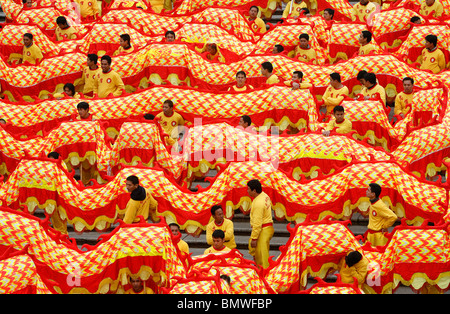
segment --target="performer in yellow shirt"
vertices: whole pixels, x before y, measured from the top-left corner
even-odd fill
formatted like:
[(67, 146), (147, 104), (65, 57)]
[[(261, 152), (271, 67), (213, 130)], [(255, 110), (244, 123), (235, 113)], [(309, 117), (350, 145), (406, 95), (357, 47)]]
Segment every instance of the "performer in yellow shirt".
[(329, 136), (331, 132), (331, 131), (335, 130), (337, 132), (335, 133), (344, 134), (348, 133), (352, 131), (352, 124), (350, 120), (344, 118), (344, 110), (343, 106), (337, 105), (339, 106), (334, 107), (333, 111), (334, 113), (334, 118), (331, 119), (328, 123), (326, 127), (321, 133), (325, 136)]
[(164, 8), (164, 4), (165, 0), (149, 0), (152, 10), (156, 13), (161, 13), (161, 12)]
[(23, 49), (22, 58), (19, 62), (20, 63), (29, 62), (29, 63), (34, 65), (36, 64), (43, 59), (43, 55), (39, 47), (33, 43), (33, 35), (29, 33), (25, 33), (23, 37), (23, 41), (24, 45)]
[(445, 56), (441, 49), (437, 48), (437, 35), (427, 35), (425, 38), (425, 47), (422, 51), (421, 56), (419, 56), (418, 60), (420, 64), (420, 69), (424, 69), (429, 70), (436, 74), (440, 72), (446, 68)]
[(67, 19), (63, 16), (59, 16), (56, 20), (57, 28), (56, 26), (55, 32), (56, 40), (59, 41), (71, 39), (76, 39), (77, 37), (77, 33), (75, 29), (72, 26), (68, 25)]
[(303, 82), (303, 77), (304, 75), (302, 71), (294, 71), (292, 75), (292, 76), (291, 80), (284, 81), (284, 84), (289, 87), (292, 87), (292, 90), (303, 89), (307, 89), (313, 86), (312, 84), (305, 82)]
[(266, 83), (267, 84), (276, 84), (280, 82), (279, 78), (273, 72), (273, 66), (270, 62), (266, 61), (261, 64), (261, 74), (265, 77), (267, 78)]
[(118, 49), (114, 52), (113, 56), (116, 56), (120, 54), (129, 54), (133, 52), (134, 52), (134, 48), (131, 44), (131, 39), (129, 34), (121, 34), (119, 39), (120, 45)]
[(249, 242), (249, 254), (253, 256), (257, 265), (267, 268), (269, 265), (269, 259), (270, 241), (273, 236), (274, 232), (272, 214), (272, 203), (269, 196), (264, 192), (262, 191), (262, 187), (259, 180), (254, 179), (247, 182), (247, 191), (249, 195), (253, 199), (250, 212), (250, 223), (252, 230)]
[(361, 290), (363, 284), (365, 283), (368, 271), (369, 262), (367, 258), (358, 251), (351, 251), (344, 257), (340, 261), (338, 265), (339, 274), (343, 283), (352, 284), (354, 283), (354, 278), (357, 278), (358, 286)]
[(95, 54), (87, 54), (87, 66), (83, 70), (82, 76), (80, 80), (76, 84), (77, 89), (81, 91), (85, 96), (93, 96), (94, 87), (97, 83), (97, 79), (98, 79), (102, 70), (97, 64), (98, 60), (98, 56)]
[(339, 73), (334, 72), (330, 74), (330, 84), (327, 88), (322, 98), (322, 102), (323, 101), (326, 108), (328, 116), (332, 113), (333, 109), (343, 101), (345, 97), (349, 95), (349, 89), (341, 83), (341, 77)]
[(123, 293), (126, 294), (154, 294), (154, 292), (150, 287), (146, 287), (145, 283), (142, 279), (137, 276), (130, 276), (129, 280), (132, 287)]
[(381, 193), (381, 186), (375, 183), (370, 183), (365, 195), (369, 198), (371, 204), (369, 208), (369, 219), (367, 235), (367, 242), (370, 242), (372, 246), (383, 246), (387, 244), (388, 240), (384, 235), (387, 231), (387, 229), (393, 225), (397, 219), (397, 215), (382, 201), (379, 197)]
[(375, 46), (371, 43), (372, 37), (372, 33), (366, 30), (361, 32), (360, 36), (358, 39), (360, 46), (360, 47), (358, 51), (358, 55), (367, 55), (376, 50)]
[(231, 249), (237, 248), (236, 247), (234, 232), (234, 226), (232, 221), (224, 217), (223, 208), (219, 205), (214, 205), (211, 209), (212, 220), (207, 224), (206, 229), (206, 238), (207, 244), (212, 245), (213, 243), (213, 239), (212, 235), (215, 230), (221, 230), (225, 233), (224, 241), (224, 245)]
[(123, 220), (126, 224), (130, 224), (135, 223), (140, 221), (140, 218), (137, 216), (142, 216), (145, 221), (149, 218), (150, 214), (153, 221), (155, 215), (154, 215), (158, 205), (157, 201), (151, 196), (151, 191), (140, 186), (138, 177), (132, 175), (126, 178), (126, 188), (130, 195), (130, 199), (126, 205), (125, 214)]
[(400, 115), (403, 119), (407, 114), (409, 112), (410, 112), (412, 104), (413, 104), (414, 92), (413, 87), (414, 89), (414, 81), (413, 79), (409, 77), (405, 77), (403, 80), (403, 86), (404, 90), (396, 95), (395, 101), (394, 114), (395, 115)]
[(351, 15), (352, 21), (355, 21), (366, 22), (368, 17), (375, 12), (377, 8), (376, 5), (368, 0), (360, 0), (359, 2), (354, 5), (352, 11)]
[(265, 33), (267, 30), (265, 23), (262, 19), (258, 17), (259, 9), (257, 6), (251, 6), (249, 10), (249, 14), (248, 21), (250, 22), (250, 26), (253, 31), (257, 33)]
[(238, 92), (250, 90), (254, 88), (252, 85), (250, 85), (246, 84), (246, 75), (245, 71), (238, 71), (236, 74), (236, 85), (233, 86), (228, 88), (228, 91), (236, 91)]
[(165, 137), (166, 145), (174, 145), (179, 137), (180, 131), (179, 126), (183, 126), (185, 122), (184, 118), (178, 113), (173, 110), (174, 103), (169, 99), (163, 102), (163, 111), (156, 115), (155, 119), (160, 125), (163, 131), (169, 137)]
[(306, 3), (301, 0), (292, 0), (288, 3), (287, 3), (282, 15), (282, 18), (286, 19), (291, 18), (297, 19), (300, 15), (301, 9), (303, 8), (307, 8), (307, 7)]
[(83, 19), (97, 19), (99, 16), (99, 12), (97, 0), (75, 0), (75, 2), (79, 4), (80, 10), (80, 14)]
[(224, 244), (224, 242), (225, 234), (223, 230), (217, 229), (212, 234), (213, 243), (212, 246), (208, 248), (204, 251), (204, 255), (209, 254), (221, 254), (226, 253), (231, 251), (231, 249)]
[(428, 17), (431, 13), (433, 18), (437, 18), (441, 17), (443, 13), (443, 5), (438, 1), (440, 0), (424, 0), (421, 5), (420, 8), (419, 12), (420, 14)]
[(299, 44), (295, 49), (294, 57), (298, 59), (300, 61), (307, 62), (311, 62), (315, 64), (317, 64), (316, 59), (316, 53), (314, 49), (312, 49), (309, 43), (309, 35), (305, 33), (304, 33), (299, 36)]
[[(179, 249), (182, 254), (189, 255), (189, 246), (185, 241), (180, 238), (179, 237), (179, 241), (176, 243)], [(177, 236), (181, 233), (179, 225), (175, 223), (171, 223), (170, 222), (169, 227), (173, 236)]]
[(121, 78), (118, 73), (111, 69), (111, 63), (112, 61), (110, 56), (104, 55), (101, 59), (101, 67), (102, 71), (98, 75), (93, 91), (94, 95), (96, 95), (100, 98), (106, 98), (111, 94), (115, 97), (120, 96), (125, 88), (125, 86)]
[(365, 74), (364, 79), (364, 83), (365, 87), (363, 88), (361, 92), (364, 97), (364, 100), (371, 100), (376, 99), (379, 97), (382, 101), (385, 106), (386, 104), (386, 94), (385, 90), (381, 85), (377, 84), (376, 74), (370, 72), (370, 73)]

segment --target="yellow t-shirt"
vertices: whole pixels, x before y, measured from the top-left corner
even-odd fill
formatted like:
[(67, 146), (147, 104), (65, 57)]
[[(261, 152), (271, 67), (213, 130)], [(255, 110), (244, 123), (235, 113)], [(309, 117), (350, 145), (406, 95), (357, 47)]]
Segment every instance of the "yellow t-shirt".
[(336, 119), (332, 118), (328, 123), (326, 129), (327, 131), (331, 131), (335, 129), (336, 127), (336, 130), (335, 131), (340, 134), (345, 134), (351, 132), (352, 128), (352, 122), (347, 119), (343, 119), (345, 120), (340, 123), (338, 123), (337, 124)]
[(326, 90), (322, 98), (327, 109), (327, 113), (331, 113), (335, 107), (341, 103), (345, 97), (349, 95), (349, 91), (347, 87), (345, 86), (341, 87), (340, 89), (336, 89), (330, 85), (329, 85)]
[(238, 91), (236, 92), (251, 90), (249, 89), (254, 89), (254, 87), (250, 85), (244, 85), (243, 87), (239, 88), (235, 85), (231, 87), (229, 87), (228, 91)]
[(126, 293), (123, 294), (154, 294), (154, 292), (150, 287), (146, 287), (140, 292), (136, 292), (131, 288), (124, 292)]
[(358, 55), (367, 55), (371, 53), (371, 52), (376, 50), (375, 46), (373, 44), (369, 43), (365, 45), (360, 47), (358, 51)]
[(30, 64), (36, 64), (37, 62), (37, 60), (41, 60), (43, 59), (43, 55), (40, 49), (37, 45), (33, 44), (29, 47), (24, 46), (23, 49), (22, 58), (22, 62), (28, 61)]
[(130, 48), (126, 49), (125, 49), (121, 46), (114, 52), (113, 56), (116, 56), (120, 54), (129, 54), (133, 52), (134, 52), (134, 46), (130, 46)]
[(369, 97), (374, 99), (378, 97), (377, 96), (378, 93), (384, 105), (386, 105), (386, 94), (385, 90), (381, 85), (377, 84), (374, 85), (374, 86), (369, 89), (365, 87), (363, 88), (361, 92), (363, 96), (369, 96)]
[(221, 254), (226, 253), (231, 251), (231, 249), (224, 245), (222, 249), (221, 250), (217, 250), (212, 246), (208, 248), (204, 251), (204, 255), (209, 254)]
[(273, 223), (272, 214), (272, 203), (269, 196), (265, 192), (261, 192), (258, 196), (254, 198), (251, 205), (250, 218), (250, 223), (252, 230), (250, 238), (254, 240), (254, 239), (258, 239), (263, 225)]
[(300, 46), (298, 46), (295, 48), (295, 52), (294, 56), (300, 61), (307, 62), (311, 62), (315, 64), (316, 64), (316, 54), (315, 50), (311, 48), (305, 49), (300, 48)]
[(107, 73), (103, 73), (103, 71), (99, 72), (96, 84), (94, 86), (94, 94), (97, 94), (99, 98), (104, 98), (108, 97), (108, 95), (112, 94), (116, 97), (121, 95), (123, 90), (125, 86), (122, 80), (118, 74), (115, 71), (111, 70)]
[(81, 81), (77, 82), (77, 85), (84, 85), (83, 90), (83, 94), (87, 94), (88, 93), (93, 92), (94, 88), (95, 85), (99, 76), (102, 71), (100, 67), (94, 70), (91, 70), (87, 65), (83, 70)]
[(265, 33), (267, 30), (265, 23), (262, 19), (257, 17), (255, 20), (251, 21), (250, 22), (250, 26), (253, 31), (258, 33)]
[(221, 230), (225, 232), (224, 244), (231, 249), (236, 248), (235, 238), (234, 233), (234, 226), (232, 221), (224, 217), (224, 221), (221, 225), (217, 225), (213, 219), (206, 227), (206, 238), (207, 244), (212, 245), (213, 243), (212, 233), (216, 230)]
[(353, 7), (351, 15), (352, 21), (355, 21), (366, 22), (367, 17), (371, 14), (376, 11), (376, 6), (374, 3), (370, 2), (366, 5), (361, 5), (358, 1)]
[(278, 79), (277, 75), (273, 74), (266, 80), (266, 84), (275, 84), (279, 83), (279, 77)]
[(77, 33), (75, 29), (71, 26), (65, 29), (62, 29), (58, 27), (55, 30), (56, 40), (59, 41), (70, 39), (76, 39), (77, 37)]
[(375, 231), (377, 231), (391, 227), (397, 219), (397, 215), (380, 199), (374, 203), (369, 206), (369, 218), (368, 229)]
[(178, 126), (180, 125), (184, 125), (184, 119), (179, 113), (175, 112), (170, 116), (169, 117), (164, 114), (164, 112), (161, 112), (156, 115), (155, 120), (158, 120), (161, 127), (166, 134), (173, 138), (178, 138)]
[(424, 0), (423, 3), (422, 2), (419, 12), (420, 14), (426, 16), (430, 15), (432, 12), (433, 14), (432, 16), (436, 18), (441, 17), (443, 13), (443, 6), (438, 0), (434, 0), (436, 1), (430, 6), (428, 6)]
[(90, 16), (97, 17), (99, 13), (97, 0), (75, 0), (80, 6), (80, 13), (83, 18), (90, 17)]
[[(300, 16), (300, 12), (302, 8), (307, 8), (307, 7), (306, 3), (302, 1), (300, 4), (295, 3), (294, 0), (291, 1), (291, 2), (287, 3), (282, 15), (283, 18), (287, 18), (289, 17), (291, 18)], [(292, 1), (292, 10), (290, 14), (289, 13), (291, 7), (291, 3)]]
[(419, 58), (419, 63), (421, 63), (420, 69), (426, 69), (431, 71), (436, 74), (440, 72), (445, 69), (446, 64), (445, 60), (445, 56), (443, 52), (438, 48), (430, 52), (427, 48), (423, 48), (421, 55)]
[(155, 211), (157, 207), (158, 203), (152, 196), (150, 190), (146, 188), (146, 198), (142, 201), (138, 201), (131, 199), (128, 201), (125, 211), (125, 215), (123, 221), (128, 224), (135, 222), (139, 222), (139, 216), (143, 216), (144, 219), (147, 220), (151, 211)]
[(413, 102), (414, 94), (414, 92), (407, 94), (403, 92), (401, 92), (396, 95), (395, 101), (394, 114), (397, 115), (401, 113), (405, 115), (411, 110), (411, 106)]

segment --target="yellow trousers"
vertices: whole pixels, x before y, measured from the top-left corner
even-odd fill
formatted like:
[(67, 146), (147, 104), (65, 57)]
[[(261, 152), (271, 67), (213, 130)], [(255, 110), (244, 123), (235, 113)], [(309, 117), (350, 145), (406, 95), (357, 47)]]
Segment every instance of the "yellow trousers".
[(255, 260), (256, 264), (261, 266), (266, 269), (269, 265), (269, 257), (270, 241), (273, 236), (274, 232), (273, 226), (268, 226), (263, 228), (262, 228), (261, 232), (258, 238), (256, 248), (251, 247), (251, 237), (249, 240), (249, 254), (253, 256)]

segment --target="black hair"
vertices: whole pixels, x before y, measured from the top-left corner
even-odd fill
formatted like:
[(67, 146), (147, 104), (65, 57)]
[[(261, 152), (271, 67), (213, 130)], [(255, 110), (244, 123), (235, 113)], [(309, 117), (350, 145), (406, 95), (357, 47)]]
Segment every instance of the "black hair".
[(334, 10), (330, 8), (327, 8), (323, 10), (327, 12), (331, 15), (331, 19), (333, 19), (334, 15), (335, 10), (334, 12)]
[(126, 181), (128, 181), (135, 185), (138, 184), (139, 184), (139, 180), (137, 176), (131, 175), (132, 176), (128, 176), (126, 179)]
[(402, 82), (409, 81), (407, 80), (411, 81), (411, 84), (414, 84), (414, 79), (410, 77), (407, 77), (403, 78)]
[(66, 88), (69, 88), (72, 92), (73, 95), (75, 95), (75, 86), (71, 83), (66, 83), (63, 88), (64, 91)]
[(252, 124), (252, 120), (251, 120), (250, 116), (246, 115), (244, 115), (240, 118), (242, 118), (242, 120), (250, 126)]
[(122, 38), (123, 41), (127, 41), (130, 45), (131, 43), (131, 38), (129, 34), (122, 34), (121, 33), (120, 38)]
[(211, 207), (211, 215), (212, 215), (214, 216), (216, 211), (219, 209), (222, 209), (222, 206), (220, 205), (215, 205)]
[(69, 25), (68, 24), (66, 17), (62, 16), (58, 16), (60, 17), (57, 17), (56, 21), (56, 25), (57, 24)]
[(212, 237), (215, 238), (219, 238), (223, 239), (225, 238), (225, 234), (223, 230), (217, 229), (212, 233)]
[(167, 37), (167, 35), (171, 34), (175, 37), (176, 37), (175, 32), (170, 30), (168, 30), (167, 32), (166, 30), (165, 37)]
[(27, 37), (32, 40), (33, 39), (33, 35), (30, 33), (26, 33), (22, 36), (25, 37)]
[(344, 109), (345, 108), (341, 105), (337, 105), (337, 106), (333, 108), (333, 113), (340, 112), (345, 112)]
[(47, 158), (55, 159), (59, 159), (60, 155), (60, 154), (54, 151), (50, 152), (47, 156)]
[(262, 192), (262, 186), (259, 180), (255, 179), (254, 179), (247, 182), (247, 186), (251, 189), (249, 190), (255, 190), (257, 194)]
[(276, 48), (278, 53), (282, 52), (283, 50), (284, 52), (284, 47), (282, 45), (278, 44), (276, 44), (275, 47)]
[(348, 267), (351, 267), (358, 263), (362, 258), (362, 254), (360, 252), (356, 251), (352, 251), (345, 257), (345, 261)]
[(359, 71), (357, 76), (357, 80), (360, 80), (365, 78), (365, 76), (368, 72), (364, 70), (360, 70), (362, 71)]
[(82, 109), (86, 110), (89, 109), (89, 104), (86, 102), (81, 102), (77, 104), (77, 109)]
[(173, 104), (174, 105), (172, 100), (168, 99), (166, 100), (165, 100), (163, 104), (167, 104), (166, 103), (170, 106), (169, 107), (173, 108)]
[(431, 43), (432, 44), (436, 47), (437, 45), (437, 39), (438, 39), (436, 35), (427, 35), (425, 38), (425, 40)]
[(171, 223), (167, 226), (171, 227), (172, 226), (176, 226), (180, 231), (180, 226), (176, 223)]
[(241, 74), (245, 76), (243, 77), (246, 77), (246, 72), (241, 70), (242, 71), (238, 71), (236, 74), (236, 77)]
[(365, 38), (366, 38), (368, 43), (371, 42), (372, 38), (372, 33), (370, 31), (366, 30), (362, 31), (361, 33), (364, 39)]
[(143, 114), (145, 115), (143, 116), (145, 120), (152, 120), (156, 117), (152, 114), (148, 113), (147, 114)]
[(380, 185), (376, 183), (370, 183), (369, 185), (371, 189), (371, 192), (374, 193), (377, 198), (380, 196), (381, 192), (381, 190), (382, 190)]
[(107, 61), (110, 66), (112, 61), (112, 60), (110, 56), (108, 55), (103, 55), (101, 58), (101, 60), (105, 60)]
[(302, 71), (294, 71), (293, 74), (298, 74), (296, 75), (300, 78), (303, 78), (304, 75)]
[(335, 72), (334, 72), (330, 74), (330, 78), (333, 80), (338, 80), (336, 81), (341, 82), (341, 77), (339, 73)]
[(304, 33), (300, 35), (299, 38), (300, 39), (304, 38), (305, 39), (309, 41), (310, 38), (308, 34)]
[(273, 66), (269, 61), (265, 61), (267, 62), (264, 62), (261, 64), (262, 68), (268, 70), (269, 72), (273, 72)]
[(98, 61), (98, 56), (95, 54), (88, 54), (87, 57), (89, 60), (95, 63), (99, 62)]
[(374, 73), (370, 72), (371, 73), (367, 73), (364, 77), (365, 81), (367, 81), (372, 84), (376, 84), (376, 75)]

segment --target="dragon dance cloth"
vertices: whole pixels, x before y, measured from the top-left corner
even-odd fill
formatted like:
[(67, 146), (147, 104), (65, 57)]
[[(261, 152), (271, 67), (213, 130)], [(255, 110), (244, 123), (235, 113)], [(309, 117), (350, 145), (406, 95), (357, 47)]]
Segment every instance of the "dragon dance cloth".
[[(331, 271), (336, 270), (339, 262), (349, 251), (359, 251), (370, 261), (366, 283), (360, 287), (353, 287), (355, 293), (385, 293), (394, 291), (400, 284), (409, 285), (415, 290), (425, 290), (432, 286), (445, 291), (449, 284), (449, 270), (448, 224), (437, 227), (424, 226), (412, 227), (403, 224), (395, 228), (389, 235), (389, 243), (380, 250), (366, 245), (362, 246), (347, 227), (348, 222), (341, 222), (326, 220), (314, 223), (307, 221), (288, 229), (291, 235), (285, 246), (281, 248), (281, 254), (265, 271), (256, 267), (254, 262), (244, 259), (238, 251), (234, 250), (222, 255), (203, 255), (185, 258), (175, 245), (179, 239), (170, 235), (167, 225), (163, 223), (155, 224), (141, 223), (133, 225), (120, 225), (94, 247), (86, 246), (82, 252), (70, 240), (52, 232), (46, 222), (25, 214), (2, 208), (0, 212), (1, 221), (9, 222), (0, 225), (1, 255), (0, 261), (2, 278), (0, 289), (6, 293), (126, 293), (130, 288), (130, 278), (139, 278), (155, 293), (204, 293), (209, 294), (232, 293), (236, 294), (295, 293), (305, 289), (307, 275), (323, 278)], [(225, 285), (220, 279), (219, 275), (226, 275), (232, 278), (231, 285)], [(343, 289), (338, 284), (334, 289)], [(328, 287), (330, 293), (334, 287)]]
[[(1, 42), (0, 81), (4, 92), (10, 100), (0, 102), (0, 116), (9, 122), (0, 132), (0, 173), (8, 177), (0, 186), (0, 223), (0, 291), (4, 293), (122, 293), (131, 290), (130, 278), (141, 278), (154, 293), (295, 293), (305, 289), (308, 276), (324, 278), (350, 250), (358, 250), (371, 262), (370, 272), (362, 290), (372, 293), (390, 293), (401, 284), (423, 291), (431, 287), (441, 291), (448, 290), (449, 274), (448, 255), (449, 185), (423, 179), (445, 169), (448, 152), (448, 70), (436, 75), (417, 69), (415, 63), (425, 33), (439, 28), (444, 44), (448, 25), (435, 23), (411, 28), (407, 21), (413, 11), (403, 8), (395, 8), (379, 16), (370, 27), (375, 33), (376, 55), (353, 57), (357, 49), (356, 36), (369, 25), (343, 20), (329, 28), (319, 19), (278, 25), (263, 35), (255, 34), (243, 17), (252, 1), (218, 1), (214, 4), (239, 8), (204, 8), (213, 4), (191, 0), (182, 2), (174, 15), (158, 15), (148, 10), (107, 8), (101, 21), (78, 25), (80, 37), (73, 41), (57, 43), (50, 37), (56, 16), (64, 15), (68, 2), (61, 0), (50, 4), (43, 1), (34, 10), (22, 10), (9, 1), (0, 1), (9, 18), (20, 24), (7, 24), (0, 33)], [(297, 222), (279, 258), (266, 269), (261, 269), (234, 250), (222, 256), (182, 256), (176, 245), (179, 239), (171, 235), (166, 223), (177, 222), (188, 234), (199, 235), (209, 221), (211, 205), (222, 204), (227, 218), (232, 219), (237, 208), (248, 215), (251, 205), (246, 183), (256, 177), (272, 199), (275, 218)], [(415, 79), (417, 88), (411, 113), (393, 126), (388, 119), (383, 105), (378, 101), (357, 101), (349, 96), (342, 103), (353, 126), (352, 134), (323, 137), (319, 131), (326, 125), (318, 119), (318, 99), (328, 85), (330, 72), (338, 72), (354, 97), (361, 89), (355, 77), (361, 68), (374, 73), (391, 98), (402, 89), (402, 77), (409, 76)], [(80, 78), (87, 52), (110, 53), (116, 49), (118, 34), (129, 32), (139, 49), (131, 55), (114, 57), (113, 66), (122, 77), (128, 92), (117, 98), (88, 99), (97, 122), (74, 121), (78, 99), (41, 100), (61, 90), (63, 81), (75, 82)], [(151, 190), (159, 205), (150, 218), (157, 223), (121, 224), (93, 247), (87, 245), (82, 252), (73, 240), (49, 227), (49, 220), (56, 217), (80, 232), (91, 230), (106, 231), (123, 215), (129, 196), (125, 188), (125, 178), (133, 174), (139, 176), (142, 185)], [(385, 247), (362, 246), (343, 221), (357, 211), (367, 216), (369, 205), (364, 192), (371, 181), (383, 186), (382, 199), (404, 222), (388, 235), (389, 241)], [(158, 123), (143, 121), (142, 114), (159, 112), (164, 99), (174, 99), (176, 110), (186, 117), (188, 131), (180, 142), (181, 151), (167, 146)], [(6, 60), (20, 48), (23, 32), (33, 33), (46, 58), (37, 66), (10, 66)], [(278, 76), (287, 82), (295, 70), (304, 71), (304, 81), (316, 86), (311, 90), (293, 91), (283, 85), (264, 87), (259, 64), (271, 60)], [(300, 32), (308, 32), (318, 53), (317, 64), (299, 62), (290, 55)], [(94, 186), (87, 188), (75, 181), (71, 170), (85, 161), (97, 170)], [(211, 62), (199, 53), (209, 35), (217, 40), (227, 62)], [(187, 189), (192, 178), (213, 168), (220, 170), (208, 188), (192, 192)], [(248, 93), (226, 92), (240, 69), (247, 72), (248, 82), (258, 88)], [(250, 114), (259, 132), (248, 132), (235, 127), (243, 114)], [(349, 3), (318, 1), (317, 9), (329, 5), (339, 9), (342, 16), (349, 16)], [(176, 30), (181, 39), (175, 44), (163, 43), (165, 24)], [(324, 291), (361, 292), (360, 287), (337, 285)], [(282, 43), (289, 49), (283, 56), (269, 53), (275, 43)], [(269, 0), (261, 12), (268, 17), (279, 2)], [(43, 222), (31, 216), (37, 207), (44, 209), (47, 217)], [(221, 273), (235, 278), (231, 286), (224, 285), (220, 278)], [(50, 151), (58, 151), (63, 159), (56, 161), (45, 158)], [(152, 86), (163, 81), (191, 86)], [(382, 47), (399, 48), (389, 54)]]

